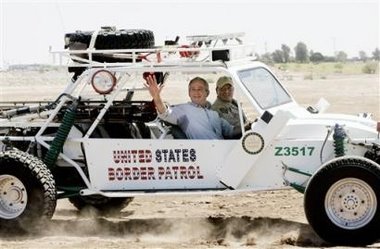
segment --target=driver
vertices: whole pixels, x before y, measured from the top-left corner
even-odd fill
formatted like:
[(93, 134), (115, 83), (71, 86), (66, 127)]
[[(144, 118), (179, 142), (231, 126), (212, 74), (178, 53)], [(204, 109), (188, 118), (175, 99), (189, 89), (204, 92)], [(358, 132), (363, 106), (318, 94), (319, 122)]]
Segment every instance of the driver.
[(166, 106), (163, 102), (160, 95), (163, 85), (158, 85), (154, 75), (150, 75), (146, 77), (146, 83), (144, 83), (153, 99), (158, 113), (158, 117), (165, 121), (179, 126), (189, 139), (214, 139), (233, 138), (239, 135), (240, 131), (239, 127), (234, 127), (225, 120), (219, 117), (218, 113), (210, 109), (211, 105), (207, 100), (209, 93), (209, 86), (206, 80), (200, 77), (195, 77), (189, 82), (188, 89), (188, 94), (190, 98), (190, 102), (173, 106)]

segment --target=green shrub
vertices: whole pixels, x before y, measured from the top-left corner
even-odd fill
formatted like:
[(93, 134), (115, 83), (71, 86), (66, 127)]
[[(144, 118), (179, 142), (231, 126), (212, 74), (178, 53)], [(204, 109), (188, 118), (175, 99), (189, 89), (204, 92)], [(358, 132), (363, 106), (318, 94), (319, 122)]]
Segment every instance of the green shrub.
[(362, 68), (362, 72), (366, 74), (375, 74), (378, 70), (379, 64), (376, 62), (367, 62)]
[(343, 69), (343, 64), (342, 63), (338, 63), (334, 65), (335, 71), (335, 73), (342, 73)]

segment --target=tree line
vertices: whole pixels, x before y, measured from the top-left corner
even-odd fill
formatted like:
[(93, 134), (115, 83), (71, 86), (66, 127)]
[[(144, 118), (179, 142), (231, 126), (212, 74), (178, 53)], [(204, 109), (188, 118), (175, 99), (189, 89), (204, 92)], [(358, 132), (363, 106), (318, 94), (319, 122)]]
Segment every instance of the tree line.
[[(256, 55), (259, 59), (268, 63), (287, 63), (292, 62), (303, 63), (314, 62), (312, 63), (327, 62), (345, 62), (349, 60), (347, 54), (343, 51), (339, 51), (333, 56), (326, 56), (319, 52), (316, 52), (312, 50), (309, 51), (306, 44), (302, 42), (298, 42), (294, 49), (294, 56), (291, 56), (291, 49), (288, 45), (284, 44), (281, 45), (281, 49), (277, 49), (271, 53), (266, 53), (261, 56), (257, 54)], [(351, 58), (350, 60), (367, 62), (369, 60), (380, 61), (380, 51), (378, 47), (372, 52), (372, 56), (367, 55), (365, 51), (359, 51), (358, 57)]]

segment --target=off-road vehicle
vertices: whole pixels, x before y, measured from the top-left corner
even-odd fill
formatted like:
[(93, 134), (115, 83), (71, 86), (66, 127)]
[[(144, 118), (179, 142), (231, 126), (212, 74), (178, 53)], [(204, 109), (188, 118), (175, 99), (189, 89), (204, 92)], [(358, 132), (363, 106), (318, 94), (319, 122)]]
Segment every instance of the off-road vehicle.
[[(54, 213), (57, 199), (68, 198), (78, 210), (90, 205), (102, 211), (113, 209), (121, 210), (134, 196), (177, 194), (219, 194), (281, 189), (293, 187), (304, 194), (304, 208), (308, 222), (320, 237), (333, 244), (362, 245), (374, 243), (380, 236), (380, 125), (367, 115), (358, 116), (326, 113), (326, 101), (320, 101), (317, 105), (306, 108), (298, 104), (270, 69), (253, 57), (251, 47), (242, 43), (242, 33), (217, 35), (189, 36), (186, 46), (178, 45), (178, 38), (155, 47), (153, 33), (147, 30), (119, 30), (109, 27), (96, 32), (77, 32), (66, 35), (66, 50), (52, 52), (60, 58), (69, 58), (68, 68), (73, 74), (66, 87), (55, 101), (35, 105), (17, 105), (13, 108), (2, 106), (0, 125), (0, 218), (2, 227), (17, 226), (28, 229), (43, 220), (50, 219)], [(189, 80), (197, 76), (205, 78), (213, 88), (220, 75), (232, 77), (239, 109), (242, 135), (234, 139), (198, 140), (181, 137), (177, 127), (158, 118), (152, 98), (144, 85), (144, 76), (154, 73), (160, 84), (166, 84), (161, 93), (168, 106), (189, 101), (187, 94)], [(249, 129), (244, 129), (243, 112), (252, 123)], [(212, 90), (208, 99), (215, 101), (215, 94)]]

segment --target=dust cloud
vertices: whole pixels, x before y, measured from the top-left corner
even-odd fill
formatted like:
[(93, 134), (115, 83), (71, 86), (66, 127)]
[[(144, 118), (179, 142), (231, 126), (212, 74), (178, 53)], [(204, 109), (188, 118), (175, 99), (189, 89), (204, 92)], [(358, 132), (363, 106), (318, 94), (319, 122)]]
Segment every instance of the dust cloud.
[(134, 248), (187, 248), (238, 247), (253, 246), (259, 248), (270, 245), (274, 247), (286, 245), (312, 247), (318, 247), (326, 245), (311, 230), (308, 225), (279, 218), (237, 216), (227, 217), (223, 215), (204, 217), (174, 218), (130, 218), (134, 212), (123, 211), (118, 215), (102, 217), (94, 210), (88, 210), (81, 212), (71, 209), (58, 209), (56, 218), (44, 224), (41, 230), (30, 233), (16, 233), (3, 232), (0, 245), (5, 244), (11, 248), (98, 248), (102, 247), (113, 248), (123, 248), (130, 244)]

